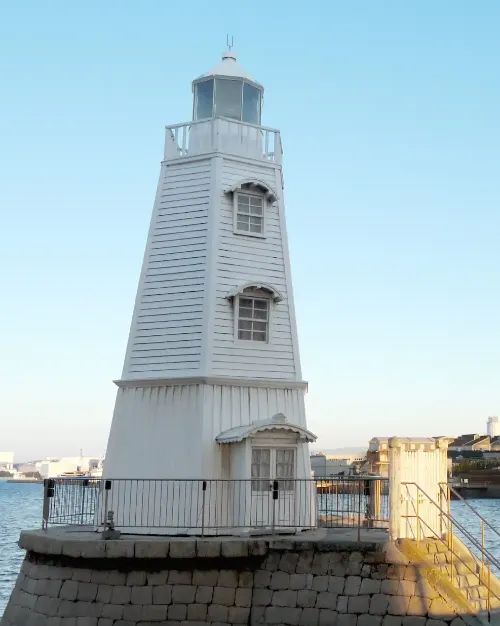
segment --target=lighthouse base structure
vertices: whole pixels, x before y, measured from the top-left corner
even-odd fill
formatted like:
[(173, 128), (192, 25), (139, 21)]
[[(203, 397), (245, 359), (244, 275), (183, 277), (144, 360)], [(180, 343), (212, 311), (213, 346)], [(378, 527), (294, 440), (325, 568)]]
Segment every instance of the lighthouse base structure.
[(239, 534), (265, 528), (295, 530), (313, 527), (316, 522), (315, 491), (310, 472), (308, 443), (316, 438), (305, 427), (304, 394), (305, 383), (249, 383), (195, 379), (163, 383), (120, 381), (104, 469), (104, 478), (109, 479), (108, 490), (101, 495), (98, 520), (105, 519), (109, 511), (113, 512), (116, 527), (124, 531), (142, 534)]

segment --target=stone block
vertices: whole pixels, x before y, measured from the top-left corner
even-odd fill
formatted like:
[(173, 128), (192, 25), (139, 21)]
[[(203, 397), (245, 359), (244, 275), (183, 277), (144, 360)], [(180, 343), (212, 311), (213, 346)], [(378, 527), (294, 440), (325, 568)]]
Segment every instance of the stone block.
[(380, 626), (383, 618), (379, 615), (359, 615), (358, 618), (357, 626)]
[(235, 607), (250, 607), (252, 602), (252, 588), (237, 588), (235, 596)]
[(404, 579), (407, 580), (415, 582), (419, 577), (418, 569), (414, 566), (407, 565)]
[(356, 626), (357, 624), (357, 615), (353, 614), (345, 613), (341, 614), (337, 614), (337, 626)]
[(111, 598), (113, 587), (107, 584), (102, 584), (98, 586), (96, 598), (97, 602), (107, 603), (111, 603)]
[(385, 615), (382, 622), (382, 626), (402, 626), (402, 618), (398, 616), (389, 615)]
[(100, 617), (102, 618), (98, 618), (98, 626), (113, 626), (113, 620), (109, 618), (104, 618)]
[(287, 552), (282, 555), (278, 566), (278, 570), (283, 571), (289, 573), (295, 573), (297, 564), (299, 559), (299, 555), (294, 552)]
[(243, 557), (248, 557), (248, 544), (246, 541), (234, 540), (226, 540), (221, 542), (221, 553), (222, 557), (230, 558)]
[(168, 607), (167, 614), (167, 618), (170, 620), (176, 620), (181, 621), (186, 619), (187, 613), (187, 606), (184, 604), (173, 604)]
[(141, 605), (125, 605), (123, 612), (123, 619), (134, 623), (138, 622), (142, 620), (142, 616), (143, 606)]
[(195, 570), (192, 575), (192, 584), (195, 585), (212, 586), (216, 586), (219, 574), (218, 570), (213, 569), (211, 570)]
[(106, 540), (105, 545), (105, 556), (110, 559), (117, 558), (133, 558), (135, 553), (134, 552), (134, 543), (130, 541), (116, 540)]
[(267, 543), (263, 540), (254, 540), (248, 542), (248, 554), (251, 556), (264, 556), (267, 552)]
[(235, 599), (235, 589), (230, 587), (215, 587), (213, 593), (213, 598), (212, 602), (217, 605), (228, 606), (233, 606)]
[(46, 595), (56, 598), (59, 597), (59, 596), (63, 581), (61, 580), (54, 580), (50, 579), (47, 584), (46, 591)]
[(320, 610), (316, 608), (304, 608), (300, 616), (299, 621), (299, 626), (318, 626), (319, 622)]
[(315, 553), (313, 559), (311, 566), (310, 572), (314, 575), (325, 575), (330, 573), (329, 568), (330, 557), (329, 553)]
[(194, 602), (195, 598), (196, 591), (196, 587), (192, 585), (174, 585), (172, 588), (172, 602), (175, 604), (189, 604)]
[(77, 617), (76, 611), (77, 603), (73, 601), (67, 600), (62, 600), (58, 610), (58, 616), (63, 617)]
[(272, 574), (271, 579), (269, 584), (269, 588), (273, 590), (284, 590), (289, 589), (290, 585), (290, 576), (288, 573), (277, 571)]
[(337, 623), (338, 616), (337, 612), (327, 609), (321, 609), (319, 619), (319, 626), (335, 626)]
[[(142, 620), (145, 622), (155, 622), (164, 621), (167, 616), (167, 611), (168, 607), (165, 605), (148, 605), (142, 607)], [(196, 604), (191, 606), (197, 606)]]
[(108, 584), (113, 585), (125, 585), (126, 579), (126, 574), (122, 572), (115, 570), (113, 570), (109, 572), (108, 579)]
[(131, 604), (136, 605), (143, 605), (152, 604), (152, 596), (153, 588), (149, 586), (132, 586), (131, 589)]
[(306, 574), (311, 572), (311, 568), (314, 555), (314, 553), (311, 549), (307, 551), (300, 552), (295, 571), (298, 574)]
[(289, 582), (290, 589), (297, 590), (304, 589), (308, 589), (312, 587), (313, 578), (312, 574), (290, 574), (290, 584)]
[(80, 553), (81, 557), (85, 559), (96, 558), (105, 558), (105, 541), (101, 540), (93, 539), (95, 540), (81, 542)]
[(36, 602), (34, 610), (39, 613), (46, 616), (57, 616), (61, 601), (59, 598), (55, 598), (47, 596), (39, 596)]
[(131, 587), (136, 586), (142, 586), (146, 585), (146, 571), (132, 571), (128, 573), (126, 581), (126, 585)]
[(220, 587), (236, 588), (238, 585), (238, 572), (235, 570), (220, 570), (217, 582), (217, 586)]
[(152, 587), (153, 592), (152, 597), (152, 603), (156, 605), (166, 605), (171, 603), (172, 597), (172, 586), (165, 584), (163, 585), (159, 585)]
[(195, 597), (195, 603), (207, 604), (211, 603), (213, 595), (213, 587), (209, 586), (198, 586)]
[(75, 601), (77, 597), (79, 582), (72, 580), (66, 580), (62, 585), (59, 595), (60, 598), (71, 601)]
[(81, 616), (77, 618), (77, 626), (97, 626), (98, 621), (96, 617), (82, 616)]
[(190, 604), (187, 608), (187, 621), (196, 621), (205, 622), (207, 615), (207, 604)]
[(362, 563), (358, 562), (353, 562), (349, 561), (347, 564), (346, 568), (346, 572), (348, 575), (352, 575), (357, 576), (361, 575), (362, 567)]
[(407, 611), (407, 615), (418, 616), (427, 616), (431, 603), (431, 599), (417, 596), (410, 597), (410, 599)]
[(371, 577), (373, 579), (382, 580), (386, 580), (388, 565), (386, 564), (377, 564), (372, 566)]
[(431, 601), (431, 604), (427, 615), (431, 618), (438, 619), (451, 620), (456, 614), (442, 598), (436, 598)]
[(371, 565), (367, 564), (363, 564), (360, 573), (361, 577), (370, 577), (371, 573)]
[(344, 594), (350, 596), (355, 596), (359, 595), (360, 588), (362, 579), (358, 576), (348, 576), (345, 581)]
[(91, 572), (91, 581), (92, 583), (101, 584), (107, 584), (109, 575), (109, 571), (105, 570), (106, 571), (94, 570), (92, 571)]
[(86, 601), (91, 602), (95, 600), (97, 595), (98, 587), (97, 583), (85, 583), (81, 582), (78, 586), (77, 600), (82, 601)]
[(249, 571), (244, 571), (239, 573), (238, 583), (238, 587), (243, 588), (253, 588), (254, 581), (253, 572)]
[(423, 597), (431, 599), (435, 599), (439, 597), (438, 593), (429, 583), (429, 582), (421, 578), (415, 585), (415, 591), (414, 595), (416, 596)]
[(299, 590), (297, 593), (297, 606), (301, 607), (310, 608), (315, 607), (318, 593), (314, 590)]
[(73, 573), (72, 579), (79, 582), (91, 582), (91, 578), (92, 572), (90, 569), (80, 568), (79, 569), (75, 569)]
[(328, 584), (328, 591), (339, 594), (343, 593), (345, 582), (345, 578), (337, 576), (330, 576)]
[(466, 622), (461, 618), (460, 617), (456, 617), (451, 621), (451, 625), (449, 626), (465, 626)]
[(410, 597), (406, 596), (399, 596), (395, 595), (391, 596), (388, 607), (388, 613), (392, 615), (401, 616), (406, 615), (409, 607)]
[(96, 603), (84, 601), (80, 601), (75, 603), (75, 609), (77, 617), (101, 617), (103, 605)]
[(207, 621), (214, 622), (218, 621), (221, 622), (227, 622), (228, 615), (229, 611), (228, 607), (223, 605), (219, 605), (214, 603), (208, 606)]
[(228, 622), (231, 624), (247, 624), (249, 618), (250, 612), (250, 608), (244, 607), (230, 607), (228, 614)]
[(281, 557), (281, 553), (277, 552), (269, 552), (267, 556), (263, 565), (263, 568), (269, 571), (275, 572), (278, 568)]
[(348, 604), (348, 613), (356, 614), (369, 613), (370, 596), (366, 595), (361, 596), (353, 596), (349, 597)]
[(447, 622), (446, 622), (443, 620), (441, 620), (429, 618), (426, 622), (426, 626), (448, 626)]
[(402, 618), (402, 626), (425, 626), (426, 621), (426, 617), (412, 616), (407, 616)]
[(102, 611), (102, 617), (114, 620), (122, 619), (123, 615), (123, 606), (107, 604), (104, 604)]
[(347, 613), (348, 611), (348, 602), (349, 598), (348, 596), (340, 595), (339, 597), (338, 595), (337, 605), (336, 609), (338, 613)]
[(406, 565), (392, 564), (388, 566), (386, 577), (387, 575), (387, 579), (403, 580), (405, 576), (406, 572)]
[(289, 590), (280, 590), (278, 591), (274, 591), (271, 603), (273, 606), (290, 607), (297, 607), (297, 591)]
[(48, 568), (46, 565), (40, 564), (33, 564), (31, 570), (30, 574), (30, 578), (37, 579), (35, 580), (47, 579), (48, 577)]
[(271, 600), (274, 592), (268, 589), (254, 589), (253, 592), (252, 606), (267, 606), (271, 604)]
[(393, 580), (386, 579), (381, 581), (381, 585), (380, 589), (381, 593), (389, 595), (397, 595), (399, 587), (399, 579)]
[(401, 579), (399, 584), (398, 591), (398, 595), (403, 596), (411, 596), (415, 595), (415, 591), (416, 583), (412, 581), (402, 580)]
[(194, 558), (196, 555), (196, 541), (192, 540), (178, 540), (176, 541), (171, 541), (170, 546), (169, 556), (172, 558)]
[(28, 593), (31, 594), (35, 594), (35, 591), (38, 580), (30, 578), (26, 578), (23, 582), (22, 585), (22, 589)]
[(62, 618), (60, 617), (50, 617), (47, 619), (46, 626), (61, 626), (61, 622)]
[(35, 594), (38, 595), (46, 595), (46, 594), (48, 587), (49, 580), (47, 579), (38, 579), (37, 581), (36, 579), (35, 590)]
[(316, 608), (323, 608), (332, 610), (336, 610), (337, 602), (338, 595), (333, 593), (328, 592), (319, 592), (317, 597), (316, 604)]
[(73, 573), (73, 569), (69, 567), (63, 567), (51, 566), (48, 570), (48, 578), (54, 580), (59, 580), (64, 581), (72, 578)]
[(376, 594), (380, 593), (381, 589), (381, 581), (367, 578), (363, 578), (361, 583), (360, 590), (359, 594)]
[(301, 609), (297, 608), (283, 607), (267, 607), (265, 610), (265, 624), (285, 624), (289, 626), (298, 626), (301, 612)]
[(111, 603), (114, 604), (122, 605), (130, 603), (131, 597), (131, 588), (123, 585), (117, 585), (113, 587), (111, 599)]
[(271, 578), (271, 572), (266, 570), (257, 570), (254, 574), (254, 588), (265, 588), (269, 587)]
[(384, 615), (387, 613), (389, 602), (392, 596), (376, 593), (371, 597), (370, 604), (369, 613), (375, 615)]
[(147, 559), (156, 558), (166, 558), (170, 553), (170, 542), (163, 539), (155, 541), (140, 540), (135, 542), (134, 551), (135, 558), (143, 558)]
[(76, 626), (76, 618), (74, 617), (62, 617), (61, 620), (61, 626)]
[(198, 557), (207, 558), (218, 558), (221, 554), (221, 540), (198, 540), (196, 543), (196, 552)]
[(313, 577), (311, 588), (316, 591), (327, 591), (330, 581), (330, 577), (326, 575), (317, 575)]
[(150, 586), (158, 586), (165, 585), (167, 581), (168, 575), (168, 571), (164, 571), (160, 572), (153, 572), (147, 573), (147, 584)]
[(189, 571), (171, 570), (168, 575), (168, 583), (174, 585), (172, 584), (188, 585), (192, 584), (192, 573)]
[(127, 620), (119, 620), (115, 622), (114, 626), (136, 626), (134, 623)]

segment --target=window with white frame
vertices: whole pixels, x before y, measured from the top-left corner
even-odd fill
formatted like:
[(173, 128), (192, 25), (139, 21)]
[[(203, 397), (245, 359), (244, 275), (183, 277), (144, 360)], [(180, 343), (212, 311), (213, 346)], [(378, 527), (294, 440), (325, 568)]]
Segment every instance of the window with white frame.
[(280, 480), (279, 484), (281, 490), (293, 490), (293, 479), (295, 476), (295, 450), (292, 448), (282, 448), (280, 449), (276, 449), (276, 479)]
[(257, 236), (264, 236), (264, 196), (240, 192), (235, 192), (234, 195), (234, 229), (236, 233)]
[(256, 492), (269, 491), (270, 487), (271, 469), (271, 450), (268, 448), (253, 448), (252, 451), (251, 467), (252, 491)]
[(238, 296), (237, 313), (237, 336), (238, 340), (255, 341), (267, 343), (269, 339), (270, 299), (266, 297), (250, 296), (246, 294), (242, 294)]

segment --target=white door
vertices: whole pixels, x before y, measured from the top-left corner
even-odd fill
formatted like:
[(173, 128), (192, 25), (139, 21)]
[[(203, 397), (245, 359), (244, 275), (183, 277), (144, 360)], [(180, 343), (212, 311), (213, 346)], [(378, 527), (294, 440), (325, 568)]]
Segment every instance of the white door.
[(292, 526), (295, 518), (295, 460), (296, 452), (294, 447), (282, 447), (278, 448), (264, 447), (256, 447), (252, 449), (251, 470), (251, 492), (252, 496), (251, 511), (251, 524), (257, 527)]

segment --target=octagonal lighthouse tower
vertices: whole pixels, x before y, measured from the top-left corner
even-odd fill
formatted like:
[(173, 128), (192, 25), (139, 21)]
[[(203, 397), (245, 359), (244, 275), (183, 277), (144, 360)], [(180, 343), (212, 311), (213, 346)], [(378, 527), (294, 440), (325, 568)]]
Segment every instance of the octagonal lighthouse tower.
[[(282, 151), (279, 131), (261, 125), (263, 87), (252, 79), (237, 63), (233, 51), (228, 51), (208, 73), (193, 81), (193, 121), (166, 127), (165, 149), (128, 342), (107, 449), (104, 471), (105, 478), (162, 479), (163, 494), (147, 496), (163, 502), (149, 502), (147, 509), (187, 509), (184, 502), (169, 500), (168, 490), (195, 478), (189, 489), (207, 489), (196, 482), (206, 481), (220, 493), (211, 504), (240, 516), (242, 506), (229, 503), (227, 490), (240, 481), (238, 500), (245, 500), (245, 520), (232, 520), (237, 527), (265, 524), (274, 485), (279, 484), (279, 499), (286, 498), (286, 511), (278, 512), (274, 522), (297, 526), (309, 524), (304, 508), (304, 483), (311, 478), (308, 443), (316, 439), (307, 429), (303, 398), (307, 384), (302, 380), (285, 221), (281, 161)], [(174, 524), (175, 511), (171, 520), (157, 518), (151, 526), (173, 526), (167, 533), (192, 528), (194, 517)], [(145, 514), (144, 498), (135, 506), (131, 497), (128, 506), (135, 519)], [(120, 526), (120, 505), (114, 504), (116, 523)], [(217, 520), (217, 526), (231, 525), (231, 520)]]

